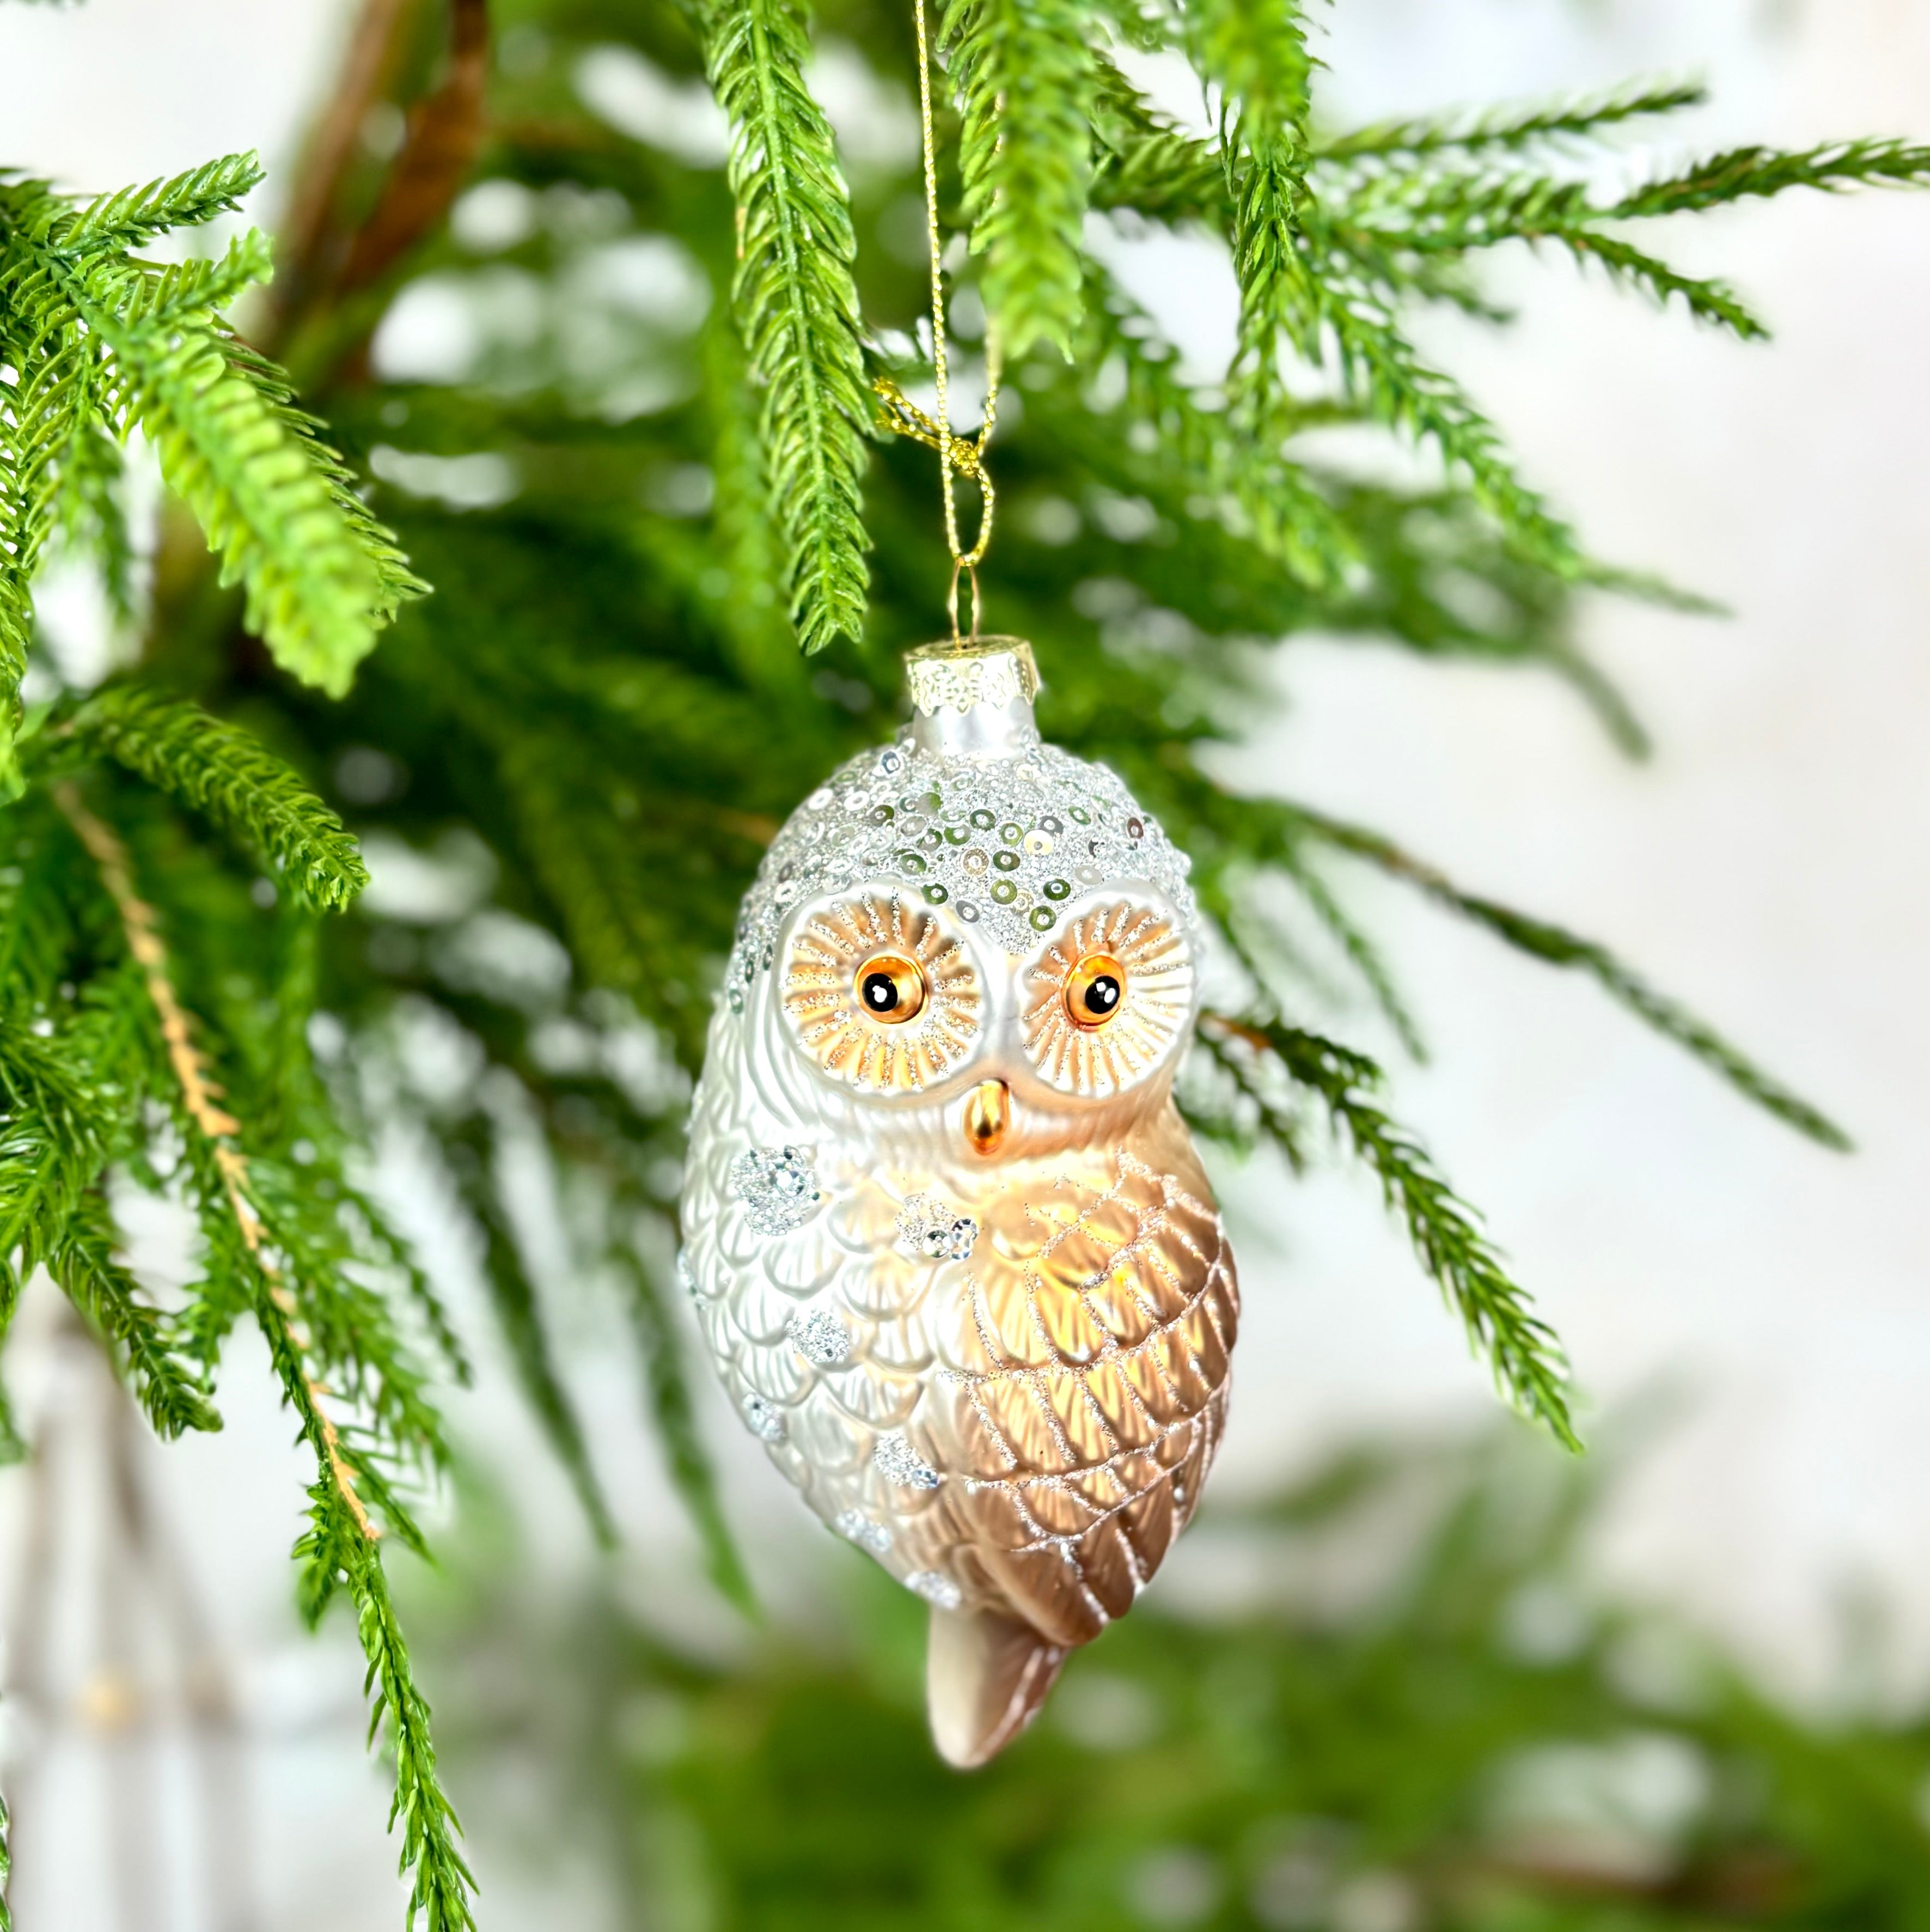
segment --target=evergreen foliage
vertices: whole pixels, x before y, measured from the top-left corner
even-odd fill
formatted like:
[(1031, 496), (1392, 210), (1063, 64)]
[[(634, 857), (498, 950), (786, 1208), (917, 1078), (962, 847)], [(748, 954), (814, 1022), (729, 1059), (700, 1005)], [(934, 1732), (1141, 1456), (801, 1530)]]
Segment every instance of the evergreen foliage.
[[(422, 1546), (412, 1506), (446, 1462), (438, 1386), (466, 1374), (461, 1325), (388, 1222), (370, 1151), (394, 1136), (419, 1149), (488, 1285), (489, 1312), (594, 1524), (610, 1526), (550, 1302), (574, 1292), (636, 1343), (640, 1389), (719, 1588), (748, 1600), (700, 1440), (669, 1274), (682, 1119), (738, 902), (777, 825), (834, 763), (892, 728), (902, 649), (940, 634), (946, 576), (928, 452), (871, 434), (868, 376), (916, 379), (928, 295), (916, 158), (838, 134), (812, 90), (814, 32), (901, 92), (916, 76), (910, 8), (895, 1), (711, 0), (682, 15), (600, 0), (401, 0), (367, 13), (295, 178), (273, 300), (233, 310), (270, 266), (259, 236), (170, 263), (137, 251), (234, 208), (259, 177), (247, 156), (90, 201), (18, 172), (0, 178), (0, 1324), (37, 1268), (71, 1298), (163, 1435), (217, 1426), (214, 1378), (236, 1324), (256, 1324), (316, 1469), (298, 1572), (306, 1610), (353, 1606), (414, 1909), (439, 1932), (469, 1924), (469, 1882), (382, 1562), (385, 1546)], [(1335, 1002), (1294, 922), (1325, 930), (1348, 984), (1418, 1051), (1414, 1011), (1347, 899), (1346, 860), (1388, 870), (1533, 958), (1579, 971), (1793, 1126), (1834, 1145), (1841, 1132), (1596, 944), (1467, 892), (1371, 831), (1217, 782), (1209, 754), (1264, 714), (1274, 647), (1311, 632), (1552, 674), (1635, 750), (1640, 727), (1577, 642), (1580, 586), (1667, 593), (1593, 561), (1452, 374), (1429, 367), (1406, 332), (1416, 304), (1494, 316), (1478, 277), (1482, 250), (1544, 242), (1741, 336), (1761, 330), (1738, 297), (1629, 240), (1630, 224), (1805, 188), (1925, 183), (1930, 151), (1885, 141), (1724, 154), (1608, 199), (1588, 185), (1603, 142), (1700, 98), (1681, 86), (1332, 131), (1291, 0), (1126, 6), (1077, 0), (949, 0), (940, 19), (943, 220), (978, 250), (958, 268), (1005, 349), (1013, 399), (992, 454), (1006, 512), (984, 579), (992, 622), (1035, 641), (1048, 736), (1117, 768), (1185, 848), (1246, 994), (1203, 1028), (1188, 1104), (1223, 1141), (1299, 1160), (1310, 1117), (1362, 1161), (1507, 1394), (1572, 1443), (1562, 1353), (1472, 1214), (1382, 1108), (1373, 1064), (1308, 1024)], [(1240, 290), (1238, 352), (1219, 381), (1201, 382), (1086, 245), (1093, 222), (1184, 224), (1220, 236)], [(70, 688), (35, 628), (35, 575), (55, 556), (91, 560), (125, 618), (124, 666), (96, 689)], [(164, 1306), (121, 1256), (113, 1202), (127, 1186), (166, 1192), (197, 1217), (201, 1277)], [(1217, 124), (1203, 136), (1162, 116), (1134, 88), (1127, 50), (1176, 49), (1215, 90)], [(1389, 431), (1438, 459), (1422, 483), (1375, 482), (1303, 440), (1334, 425)], [(468, 318), (466, 358), (408, 367), (388, 321), (428, 293)], [(535, 1262), (506, 1184), (520, 1160), (554, 1184), (565, 1250)], [(134, 431), (185, 514), (130, 529), (122, 471)], [(380, 99), (412, 110), (403, 150), (385, 162), (355, 140)], [(363, 840), (434, 888), (364, 894)], [(596, 75), (646, 76), (648, 119), (619, 112)], [(706, 79), (730, 128), (727, 156), (697, 114)]]
[[(983, 1773), (961, 1779), (933, 1760), (922, 1714), (922, 1612), (856, 1555), (844, 1558), (838, 1641), (766, 1644), (728, 1670), (603, 1589), (566, 1599), (510, 1585), (508, 1538), (471, 1530), (425, 1612), (425, 1646), (466, 1717), (447, 1742), (457, 1774), (516, 1792), (514, 1838), (525, 1885), (603, 1874), (626, 1928), (692, 1920), (731, 1932), (978, 1932), (988, 1927), (1090, 1932), (1186, 1923), (1227, 1932), (1407, 1925), (1456, 1932), (1917, 1932), (1930, 1872), (1920, 1814), (1930, 1744), (1924, 1705), (1872, 1706), (1857, 1656), (1822, 1714), (1773, 1694), (1719, 1646), (1650, 1606), (1603, 1600), (1587, 1553), (1605, 1499), (1602, 1462), (1560, 1464), (1503, 1439), (1363, 1448), (1243, 1507), (1210, 1498), (1191, 1532), (1242, 1584), (1210, 1606), (1163, 1591), (1073, 1660), (1041, 1722)], [(533, 1820), (511, 1768), (537, 1759), (565, 1768)], [(506, 1690), (498, 1660), (511, 1648), (531, 1665)]]

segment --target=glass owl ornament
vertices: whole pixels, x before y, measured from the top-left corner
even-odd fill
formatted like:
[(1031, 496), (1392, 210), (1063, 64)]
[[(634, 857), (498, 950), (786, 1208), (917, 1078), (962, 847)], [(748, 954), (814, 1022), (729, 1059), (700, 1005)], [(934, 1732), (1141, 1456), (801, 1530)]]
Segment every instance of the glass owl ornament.
[(1239, 1302), (1234, 1268), (1210, 1188), (1171, 1090), (1196, 1012), (1198, 922), (1185, 860), (1110, 771), (1041, 742), (1032, 716), (1038, 676), (1026, 644), (990, 639), (908, 654), (913, 722), (896, 742), (851, 760), (798, 809), (773, 842), (744, 904), (694, 1104), (682, 1216), (682, 1276), (732, 1404), (816, 1514), (931, 1604), (928, 1700), (937, 1747), (955, 1766), (983, 1764), (1040, 1708), (1066, 1655), (1129, 1610), (1195, 1507), (1224, 1426)]

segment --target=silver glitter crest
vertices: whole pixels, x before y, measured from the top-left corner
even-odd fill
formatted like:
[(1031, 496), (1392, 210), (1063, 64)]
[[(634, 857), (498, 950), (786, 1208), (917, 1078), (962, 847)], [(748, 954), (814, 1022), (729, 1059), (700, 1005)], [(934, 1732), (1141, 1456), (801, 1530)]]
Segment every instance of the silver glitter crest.
[(731, 1192), (745, 1204), (747, 1218), (756, 1232), (773, 1237), (795, 1231), (808, 1220), (821, 1198), (810, 1150), (787, 1145), (780, 1148), (758, 1147), (741, 1154), (732, 1161), (728, 1174)]
[(809, 1361), (820, 1366), (833, 1366), (848, 1360), (854, 1351), (855, 1338), (850, 1328), (835, 1312), (827, 1309), (820, 1309), (792, 1316), (786, 1330), (794, 1347)]
[(882, 1557), (890, 1551), (894, 1536), (891, 1528), (853, 1508), (839, 1512), (832, 1525), (839, 1534), (874, 1554)]
[(977, 1221), (937, 1197), (921, 1194), (909, 1197), (904, 1204), (897, 1221), (900, 1241), (910, 1252), (933, 1260), (964, 1260), (973, 1252), (980, 1231)]
[(924, 1461), (903, 1436), (894, 1434), (881, 1435), (875, 1445), (872, 1458), (875, 1466), (889, 1481), (901, 1487), (928, 1490), (939, 1488), (943, 1479), (937, 1472)]
[(781, 1444), (787, 1439), (788, 1432), (785, 1420), (776, 1406), (754, 1393), (745, 1395), (741, 1406), (745, 1420), (752, 1432), (768, 1444)]
[(937, 1608), (950, 1611), (959, 1609), (963, 1601), (963, 1593), (958, 1584), (950, 1577), (934, 1570), (914, 1573), (904, 1579), (907, 1587)]
[(904, 740), (852, 759), (799, 808), (772, 843), (743, 905), (726, 979), (726, 996), (737, 1010), (758, 972), (773, 964), (778, 928), (790, 910), (805, 899), (871, 882), (886, 882), (933, 906), (945, 906), (1015, 956), (1027, 953), (1059, 926), (1065, 908), (1092, 889), (1128, 878), (1149, 882), (1171, 900), (1188, 925), (1197, 916), (1187, 876), (1190, 862), (1109, 769), (1041, 743), (1011, 758), (986, 760), (919, 749)]

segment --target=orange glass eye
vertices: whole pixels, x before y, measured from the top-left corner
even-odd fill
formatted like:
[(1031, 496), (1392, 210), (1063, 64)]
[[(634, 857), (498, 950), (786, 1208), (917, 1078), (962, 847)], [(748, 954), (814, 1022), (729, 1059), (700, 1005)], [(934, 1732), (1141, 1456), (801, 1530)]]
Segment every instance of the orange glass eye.
[(859, 1010), (880, 1024), (892, 1027), (904, 1024), (916, 1018), (925, 1006), (928, 989), (924, 973), (916, 962), (899, 953), (881, 952), (872, 956), (859, 966), (853, 978), (853, 996)]
[(1123, 1007), (1127, 982), (1126, 968), (1110, 954), (1094, 953), (1083, 956), (1064, 982), (1063, 1001), (1068, 1017), (1076, 1028), (1087, 1032), (1108, 1025)]

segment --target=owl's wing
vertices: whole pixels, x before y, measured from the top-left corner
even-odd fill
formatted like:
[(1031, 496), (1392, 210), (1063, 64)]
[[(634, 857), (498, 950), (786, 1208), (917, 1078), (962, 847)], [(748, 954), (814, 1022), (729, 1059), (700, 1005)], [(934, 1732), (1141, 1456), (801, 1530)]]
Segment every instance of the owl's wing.
[(1130, 1607), (1194, 1508), (1222, 1429), (1239, 1300), (1233, 1263), (1207, 1184), (1182, 1123), (1170, 1105), (1147, 1131), (1067, 1178), (1020, 1174), (987, 1208), (985, 1229), (940, 1341), (949, 1395), (937, 1418), (949, 1480), (944, 1503), (959, 1540), (958, 1566), (980, 1605), (1008, 1610), (1056, 1646), (1086, 1642)]

